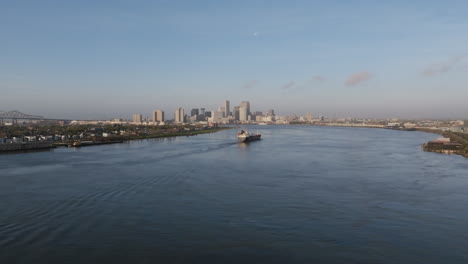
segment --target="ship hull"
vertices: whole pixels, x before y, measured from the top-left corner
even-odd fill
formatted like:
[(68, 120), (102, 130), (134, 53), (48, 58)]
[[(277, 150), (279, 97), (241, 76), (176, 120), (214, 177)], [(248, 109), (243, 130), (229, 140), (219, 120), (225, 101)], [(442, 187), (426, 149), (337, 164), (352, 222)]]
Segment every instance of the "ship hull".
[(242, 137), (238, 137), (238, 141), (241, 142), (247, 142), (256, 141), (261, 139), (261, 135), (250, 135), (252, 136)]

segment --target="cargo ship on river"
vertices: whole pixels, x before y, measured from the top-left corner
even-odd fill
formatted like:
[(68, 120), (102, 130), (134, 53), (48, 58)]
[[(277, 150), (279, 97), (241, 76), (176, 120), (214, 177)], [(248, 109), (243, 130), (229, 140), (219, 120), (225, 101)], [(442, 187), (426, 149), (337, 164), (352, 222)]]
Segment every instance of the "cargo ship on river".
[(252, 134), (247, 131), (241, 130), (237, 135), (238, 141), (241, 142), (249, 142), (259, 140), (261, 139), (261, 135), (259, 134)]

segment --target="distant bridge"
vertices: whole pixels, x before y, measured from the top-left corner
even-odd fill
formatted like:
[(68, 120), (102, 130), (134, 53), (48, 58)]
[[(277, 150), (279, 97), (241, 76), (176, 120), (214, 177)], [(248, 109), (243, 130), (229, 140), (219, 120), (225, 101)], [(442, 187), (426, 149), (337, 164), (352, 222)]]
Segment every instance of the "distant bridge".
[(46, 119), (42, 116), (32, 115), (22, 113), (18, 111), (10, 111), (8, 112), (0, 112), (0, 119), (9, 119), (16, 120), (20, 119), (33, 120), (42, 120)]
[(40, 120), (59, 121), (72, 121), (68, 119), (54, 119), (46, 118), (42, 116), (26, 114), (20, 112), (16, 110), (14, 111), (4, 112), (0, 111), (0, 124), (5, 120), (12, 120), (14, 124), (15, 123), (19, 120)]

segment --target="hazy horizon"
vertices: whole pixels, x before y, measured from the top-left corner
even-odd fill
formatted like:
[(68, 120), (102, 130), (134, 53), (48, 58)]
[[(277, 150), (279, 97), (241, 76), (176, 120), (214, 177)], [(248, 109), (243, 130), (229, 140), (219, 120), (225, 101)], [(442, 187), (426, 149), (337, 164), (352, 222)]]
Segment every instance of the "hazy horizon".
[(360, 1), (347, 2), (337, 1), (240, 1), (232, 2), (206, 1), (121, 1), (110, 4), (106, 1), (27, 1), (3, 3), (0, 12), (0, 111), (14, 110), (54, 118), (81, 119), (128, 118), (136, 112), (148, 117), (154, 109), (164, 109), (169, 119), (180, 105), (188, 112), (193, 108), (217, 109), (224, 100), (230, 100), (232, 107), (247, 99), (255, 112), (273, 109), (280, 115), (311, 113), (337, 117), (466, 119), (468, 115), (468, 35), (464, 33), (468, 27), (468, 1), (394, 1), (390, 2)]

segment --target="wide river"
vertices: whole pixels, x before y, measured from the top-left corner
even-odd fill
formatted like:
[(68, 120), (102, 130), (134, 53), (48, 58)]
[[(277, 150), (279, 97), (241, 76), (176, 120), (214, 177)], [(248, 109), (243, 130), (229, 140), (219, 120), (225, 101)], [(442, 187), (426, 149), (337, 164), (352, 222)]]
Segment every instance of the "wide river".
[(59, 148), (46, 152), (0, 155), (0, 263), (412, 263), (468, 263), (468, 160), (460, 156), (422, 152), (420, 144), (436, 138), (435, 134), (378, 129), (301, 126), (257, 126), (249, 129), (263, 134), (263, 140), (246, 144), (237, 144), (234, 130), (189, 137), (136, 141), (120, 144), (78, 148)]

